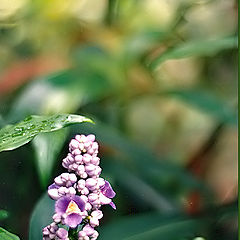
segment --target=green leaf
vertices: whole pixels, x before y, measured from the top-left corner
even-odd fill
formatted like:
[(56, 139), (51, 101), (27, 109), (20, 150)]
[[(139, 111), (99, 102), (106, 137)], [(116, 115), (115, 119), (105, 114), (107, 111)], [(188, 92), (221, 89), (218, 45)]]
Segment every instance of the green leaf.
[(92, 122), (91, 120), (85, 117), (79, 115), (59, 114), (60, 115), (46, 116), (38, 116), (34, 115), (27, 118), (21, 122), (14, 125), (9, 125), (4, 128), (0, 130), (0, 151), (12, 150), (17, 148), (31, 141), (34, 137), (40, 133), (48, 132), (52, 132), (60, 129), (69, 125), (84, 122)]
[(6, 219), (9, 215), (7, 211), (5, 210), (0, 210), (0, 220)]
[(123, 44), (123, 51), (122, 51), (124, 59), (123, 60), (128, 63), (128, 62), (133, 61), (139, 61), (142, 57), (145, 54), (157, 44), (159, 44), (159, 41), (166, 36), (166, 32), (162, 31), (158, 29), (148, 29), (150, 30), (139, 31), (136, 33), (134, 33), (129, 37), (125, 40), (125, 44)]
[(191, 105), (196, 108), (215, 117), (218, 120), (222, 122), (234, 125), (237, 125), (238, 116), (237, 115), (237, 111), (234, 111), (234, 109), (226, 104), (214, 95), (204, 91), (202, 91), (198, 89), (193, 89), (185, 90), (187, 89), (182, 89), (180, 90), (173, 90), (169, 91), (164, 94), (165, 95), (179, 99), (189, 105)]
[(45, 226), (49, 225), (52, 221), (52, 217), (54, 213), (54, 205), (55, 201), (50, 199), (47, 194), (44, 194), (35, 207), (30, 220), (29, 233), (29, 240), (38, 240), (42, 239), (42, 230)]
[(42, 187), (45, 188), (47, 185), (50, 178), (53, 167), (57, 156), (60, 152), (63, 145), (66, 139), (67, 132), (66, 129), (62, 129), (54, 132), (48, 133), (42, 133), (38, 135), (34, 138), (32, 142), (35, 150), (36, 156), (37, 169)]
[(100, 229), (100, 239), (108, 240), (113, 239), (113, 235), (115, 240), (149, 240), (147, 239), (156, 240), (162, 239), (167, 240), (174, 240), (187, 239), (193, 237), (203, 226), (203, 219), (193, 219), (182, 216), (175, 216), (163, 215), (155, 213), (147, 214), (142, 214), (123, 217), (122, 219), (115, 222), (111, 223)]
[(105, 173), (109, 171), (109, 175), (113, 175), (117, 180), (120, 186), (121, 185), (122, 185), (127, 189), (133, 194), (144, 204), (146, 204), (156, 210), (160, 212), (178, 212), (178, 206), (165, 196), (159, 191), (158, 191), (152, 186), (146, 182), (145, 183), (144, 179), (136, 175), (131, 171), (130, 173), (130, 171), (119, 164), (119, 161), (117, 161), (113, 163), (108, 163), (106, 167), (103, 169), (105, 169)]
[(178, 59), (196, 56), (211, 56), (223, 50), (228, 49), (237, 48), (238, 40), (238, 38), (234, 36), (235, 37), (228, 37), (220, 39), (210, 40), (204, 40), (191, 42), (187, 42), (181, 45), (180, 45), (168, 50), (159, 56), (154, 59), (150, 64), (150, 68), (153, 69), (157, 68), (159, 65), (165, 61), (172, 59)]
[(20, 239), (19, 237), (15, 235), (0, 227), (0, 239), (3, 240), (20, 240)]
[(112, 91), (113, 87), (108, 80), (104, 75), (98, 72), (94, 71), (93, 72), (85, 70), (79, 68), (77, 69), (72, 69), (66, 70), (56, 74), (49, 75), (44, 81), (49, 84), (58, 89), (62, 89), (66, 92), (70, 92), (73, 96), (77, 95), (80, 100), (84, 99), (84, 101), (88, 101), (97, 99), (100, 97), (105, 96)]

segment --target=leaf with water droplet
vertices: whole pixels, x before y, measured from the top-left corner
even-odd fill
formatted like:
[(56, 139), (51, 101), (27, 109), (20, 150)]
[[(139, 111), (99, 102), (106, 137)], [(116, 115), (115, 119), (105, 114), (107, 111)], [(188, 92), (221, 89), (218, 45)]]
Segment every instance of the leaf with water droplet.
[(14, 125), (8, 125), (0, 130), (0, 151), (12, 150), (17, 148), (31, 141), (34, 137), (40, 133), (44, 133), (51, 132), (58, 130), (70, 125), (85, 122), (89, 122), (93, 123), (91, 119), (79, 115), (63, 114), (57, 114), (59, 115), (47, 116), (41, 116), (33, 115), (28, 117), (21, 122)]

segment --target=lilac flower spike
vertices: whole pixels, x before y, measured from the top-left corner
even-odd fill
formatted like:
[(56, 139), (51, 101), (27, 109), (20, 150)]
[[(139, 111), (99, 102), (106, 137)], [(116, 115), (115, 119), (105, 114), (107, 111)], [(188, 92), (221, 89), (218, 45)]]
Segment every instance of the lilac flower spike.
[[(74, 236), (78, 235), (78, 240), (96, 240), (99, 234), (94, 228), (99, 226), (99, 222), (103, 215), (102, 211), (100, 210), (101, 206), (109, 204), (112, 208), (116, 209), (116, 207), (112, 200), (116, 194), (108, 181), (100, 177), (102, 170), (100, 166), (100, 158), (97, 156), (98, 152), (98, 144), (95, 140), (95, 135), (76, 135), (75, 138), (70, 141), (69, 148), (69, 152), (66, 158), (63, 159), (62, 166), (67, 169), (68, 172), (63, 173), (54, 179), (54, 183), (48, 187), (48, 195), (56, 201), (55, 206), (55, 213), (53, 216), (53, 223), (52, 223), (43, 229), (43, 240), (48, 240), (52, 239), (59, 240), (68, 240), (73, 237), (71, 229), (74, 229)], [(82, 225), (82, 230), (78, 230), (80, 225)]]

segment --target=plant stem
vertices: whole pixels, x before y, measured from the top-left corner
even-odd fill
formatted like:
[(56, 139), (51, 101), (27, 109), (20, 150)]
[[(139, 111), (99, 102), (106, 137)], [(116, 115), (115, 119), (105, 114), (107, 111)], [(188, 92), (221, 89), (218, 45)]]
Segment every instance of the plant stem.
[(107, 12), (105, 18), (105, 23), (108, 25), (112, 25), (113, 21), (114, 23), (116, 12), (117, 4), (117, 0), (110, 0), (108, 1), (108, 5)]
[(69, 239), (72, 240), (77, 240), (78, 238), (78, 233), (77, 228), (71, 229), (73, 228), (69, 228)]

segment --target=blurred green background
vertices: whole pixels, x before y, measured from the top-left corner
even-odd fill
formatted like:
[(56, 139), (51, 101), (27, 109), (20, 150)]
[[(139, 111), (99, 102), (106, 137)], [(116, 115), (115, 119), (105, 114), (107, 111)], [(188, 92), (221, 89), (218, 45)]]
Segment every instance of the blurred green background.
[[(54, 177), (62, 171), (61, 161), (68, 152), (68, 142), (77, 133), (94, 133), (99, 143), (104, 177), (110, 180), (117, 193), (116, 202), (118, 211), (113, 211), (108, 207), (104, 207), (105, 214), (99, 229), (101, 240), (153, 240), (216, 239), (232, 240), (237, 238), (237, 51), (237, 1), (230, 0), (52, 0), (0, 0), (0, 127), (20, 121), (32, 114), (47, 115), (62, 113), (80, 114), (89, 117), (95, 121), (95, 125), (88, 123), (78, 124), (55, 132), (38, 135), (31, 143), (12, 151), (8, 151), (0, 153), (0, 211), (0, 226), (16, 234), (22, 239), (28, 239), (30, 223), (31, 227), (29, 239), (40, 240), (41, 226), (48, 224), (52, 203), (45, 197), (41, 198)], [(35, 207), (40, 198), (40, 203)]]

